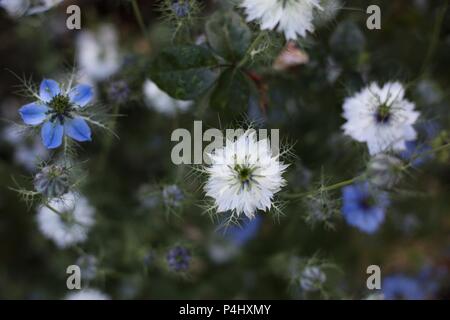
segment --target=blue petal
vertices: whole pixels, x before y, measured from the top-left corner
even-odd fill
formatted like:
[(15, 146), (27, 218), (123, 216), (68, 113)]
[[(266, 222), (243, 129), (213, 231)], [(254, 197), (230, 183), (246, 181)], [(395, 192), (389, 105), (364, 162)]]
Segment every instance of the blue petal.
[(88, 125), (85, 120), (79, 117), (77, 117), (73, 119), (66, 119), (64, 124), (65, 130), (66, 135), (77, 141), (82, 142), (87, 141), (91, 141), (91, 131)]
[(44, 144), (46, 148), (51, 149), (57, 148), (58, 147), (62, 144), (62, 140), (64, 132), (64, 127), (57, 121), (54, 122), (46, 121), (42, 127), (41, 134), (42, 139)]
[(82, 84), (73, 88), (69, 93), (70, 101), (74, 104), (83, 107), (85, 106), (92, 100), (93, 96), (93, 90), (91, 86), (87, 85), (82, 85)]
[(38, 125), (42, 123), (46, 118), (47, 117), (46, 112), (48, 111), (48, 107), (44, 105), (40, 105), (36, 103), (31, 103), (26, 105), (19, 109), (19, 112), (24, 122), (29, 125)]
[(49, 79), (45, 79), (41, 82), (40, 87), (40, 99), (45, 102), (49, 102), (53, 99), (52, 98), (59, 94), (60, 94), (60, 88), (57, 82), (53, 80)]

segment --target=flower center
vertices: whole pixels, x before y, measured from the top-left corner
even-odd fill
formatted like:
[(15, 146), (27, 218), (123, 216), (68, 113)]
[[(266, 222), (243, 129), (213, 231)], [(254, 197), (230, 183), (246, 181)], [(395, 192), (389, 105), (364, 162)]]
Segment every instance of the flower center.
[(50, 121), (53, 122), (57, 119), (63, 124), (64, 122), (64, 118), (67, 117), (72, 118), (70, 114), (70, 113), (73, 109), (72, 105), (68, 96), (64, 95), (58, 94), (49, 102), (49, 105), (51, 109), (48, 113), (52, 115)]
[(73, 214), (73, 212), (67, 211), (63, 212), (61, 212), (60, 217), (63, 223), (68, 226), (72, 226), (72, 225), (76, 224), (76, 222), (75, 218)]
[(234, 169), (237, 173), (239, 179), (241, 183), (245, 183), (243, 184), (250, 182), (250, 181), (252, 177), (253, 169), (237, 164)]
[(378, 108), (376, 112), (376, 121), (379, 123), (385, 124), (386, 123), (390, 120), (391, 114), (390, 106), (384, 103), (378, 107)]
[(363, 198), (359, 201), (359, 205), (363, 210), (367, 210), (371, 209), (374, 206), (375, 202), (373, 198), (368, 196)]

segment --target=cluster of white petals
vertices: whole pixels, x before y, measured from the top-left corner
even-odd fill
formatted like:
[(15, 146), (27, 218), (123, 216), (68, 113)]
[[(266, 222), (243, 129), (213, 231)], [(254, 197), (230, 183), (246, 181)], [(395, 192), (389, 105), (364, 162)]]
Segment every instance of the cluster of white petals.
[(63, 249), (87, 240), (89, 230), (93, 225), (95, 221), (94, 216), (95, 210), (88, 202), (86, 198), (70, 193), (68, 193), (63, 196), (50, 201), (48, 206), (43, 206), (39, 208), (37, 216), (38, 227), (44, 236), (54, 241), (59, 248)]
[(415, 105), (411, 102), (405, 99), (405, 91), (402, 85), (397, 82), (390, 82), (381, 87), (377, 83), (373, 83), (359, 92), (345, 100), (343, 108), (343, 116), (347, 121), (343, 126), (344, 133), (357, 141), (367, 143), (368, 148), (371, 155), (377, 154), (382, 152), (397, 151), (401, 151), (406, 149), (406, 142), (416, 140), (417, 134), (413, 126), (421, 113), (414, 111)]
[(253, 218), (258, 210), (266, 211), (272, 208), (274, 196), (285, 185), (285, 181), (282, 175), (288, 166), (282, 163), (279, 159), (279, 155), (274, 155), (271, 149), (269, 140), (265, 139), (257, 140), (255, 131), (249, 130), (234, 141), (227, 141), (226, 145), (222, 148), (214, 150), (209, 156), (212, 164), (205, 169), (208, 175), (208, 180), (205, 186), (206, 195), (213, 198), (218, 212), (225, 212), (230, 211), (238, 215), (244, 213), (248, 218)]
[(64, 0), (0, 0), (0, 7), (4, 8), (8, 13), (10, 15), (14, 17), (19, 17), (25, 15), (31, 15), (41, 13), (48, 10), (62, 2)]
[(305, 37), (308, 32), (314, 32), (314, 27), (313, 23), (314, 15), (314, 10), (321, 9), (319, 0), (243, 0), (241, 4), (247, 15), (247, 20), (259, 22), (263, 30), (269, 29), (270, 30), (276, 29), (280, 32), (284, 33), (286, 39), (290, 39), (294, 40), (300, 37)]

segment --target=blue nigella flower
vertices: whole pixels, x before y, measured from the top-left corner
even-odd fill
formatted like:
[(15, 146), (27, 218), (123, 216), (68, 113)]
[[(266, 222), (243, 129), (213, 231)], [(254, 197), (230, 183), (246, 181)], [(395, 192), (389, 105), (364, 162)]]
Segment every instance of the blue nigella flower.
[(439, 125), (433, 121), (426, 121), (416, 126), (422, 138), (414, 141), (406, 141), (406, 149), (400, 153), (400, 157), (407, 161), (410, 161), (412, 166), (415, 168), (419, 167), (423, 165), (427, 162), (433, 159), (432, 147), (430, 141), (434, 139), (439, 133)]
[(255, 237), (260, 229), (263, 219), (260, 215), (256, 215), (254, 219), (250, 219), (246, 217), (241, 221), (240, 225), (235, 225), (227, 227), (224, 231), (224, 237), (229, 241), (240, 248), (242, 246)]
[(370, 187), (368, 182), (358, 183), (343, 188), (343, 203), (342, 212), (347, 223), (367, 233), (374, 233), (385, 219), (385, 209), (389, 203), (388, 195), (384, 192), (374, 192)]
[(406, 150), (402, 151), (400, 155), (404, 160), (411, 161), (411, 165), (415, 168), (419, 167), (425, 164), (425, 163), (433, 158), (433, 154), (431, 153), (432, 147), (427, 144), (420, 144), (416, 141), (406, 141)]
[(29, 125), (34, 126), (42, 125), (41, 132), (42, 141), (46, 148), (51, 149), (57, 148), (61, 145), (64, 134), (77, 141), (82, 142), (91, 140), (91, 131), (87, 123), (82, 117), (78, 115), (78, 111), (89, 103), (93, 96), (93, 91), (91, 86), (81, 84), (62, 93), (60, 86), (55, 80), (45, 79), (40, 83), (39, 101), (28, 104), (22, 107), (19, 112), (24, 122)]
[(185, 271), (189, 269), (190, 263), (192, 257), (190, 252), (187, 248), (179, 246), (176, 246), (169, 251), (166, 258), (167, 258), (167, 262), (170, 269), (174, 271), (179, 272)]
[(382, 289), (385, 299), (390, 300), (422, 300), (426, 298), (426, 293), (421, 286), (419, 281), (411, 277), (399, 274), (386, 277), (383, 281), (382, 285)]

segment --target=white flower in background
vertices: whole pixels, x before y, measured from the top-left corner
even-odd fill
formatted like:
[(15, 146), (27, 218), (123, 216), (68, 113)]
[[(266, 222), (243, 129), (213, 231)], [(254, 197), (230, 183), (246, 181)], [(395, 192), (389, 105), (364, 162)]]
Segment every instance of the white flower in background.
[(30, 4), (29, 0), (0, 0), (0, 7), (4, 8), (8, 13), (10, 15), (14, 17), (19, 17), (25, 14), (30, 5)]
[(207, 155), (211, 158), (211, 165), (204, 169), (208, 175), (208, 180), (204, 188), (207, 196), (212, 197), (215, 201), (215, 209), (219, 212), (231, 211), (238, 217), (242, 212), (249, 218), (254, 218), (256, 211), (259, 210), (265, 211), (271, 209), (274, 196), (285, 185), (285, 181), (282, 176), (285, 170), (288, 166), (279, 161), (279, 155), (273, 155), (270, 146), (269, 140), (265, 139), (257, 140), (254, 131), (248, 130), (235, 141), (228, 141), (224, 147), (217, 149), (211, 154)]
[(353, 96), (346, 99), (343, 108), (343, 117), (348, 120), (342, 127), (345, 134), (360, 142), (366, 142), (368, 146), (370, 155), (388, 151), (400, 151), (406, 149), (406, 141), (416, 140), (417, 134), (413, 126), (421, 113), (414, 111), (415, 105), (404, 98), (405, 91), (402, 85), (397, 82), (390, 82), (381, 87), (374, 83), (358, 92)]
[(371, 293), (373, 294), (369, 294), (364, 300), (385, 300), (385, 298), (383, 293)]
[(178, 100), (171, 97), (165, 92), (160, 89), (153, 81), (147, 79), (144, 83), (143, 87), (144, 99), (146, 106), (154, 109), (158, 112), (168, 115), (173, 115), (179, 112), (183, 112), (189, 109), (192, 104), (192, 101), (188, 101)]
[(38, 163), (49, 158), (49, 154), (48, 150), (44, 147), (42, 143), (38, 137), (27, 137), (24, 133), (22, 128), (15, 125), (9, 125), (4, 128), (0, 135), (0, 140), (4, 141), (14, 147), (14, 162), (21, 165), (31, 172), (36, 171)]
[(40, 13), (48, 10), (62, 2), (64, 0), (0, 0), (0, 7), (3, 7), (11, 16), (15, 17), (19, 17), (25, 15), (30, 15)]
[(95, 256), (87, 254), (83, 254), (85, 255), (82, 255), (77, 259), (75, 264), (80, 267), (81, 271), (81, 275), (82, 279), (88, 280), (92, 280), (97, 276), (98, 272), (98, 260)]
[(118, 47), (118, 38), (116, 30), (111, 24), (104, 24), (99, 27), (98, 32), (86, 31), (81, 32), (77, 40), (76, 46), (77, 54), (77, 59), (82, 79), (83, 78), (91, 79), (90, 83), (104, 80), (113, 75), (121, 68), (121, 56)]
[(90, 288), (88, 289), (84, 289), (70, 293), (65, 297), (65, 300), (108, 300), (112, 299), (109, 296), (102, 292), (96, 289), (92, 289)]
[(30, 0), (31, 6), (29, 10), (27, 12), (28, 15), (37, 14), (43, 12), (44, 12), (59, 4), (65, 0)]
[(315, 9), (321, 9), (319, 0), (243, 0), (240, 6), (244, 8), (247, 15), (247, 21), (258, 21), (261, 25), (261, 30), (269, 29), (271, 30), (277, 28), (278, 31), (283, 33), (288, 40), (294, 40), (299, 37), (305, 37), (308, 32), (313, 32), (314, 30), (313, 22)]
[[(95, 209), (91, 207), (86, 198), (69, 193), (59, 198), (54, 199), (48, 203), (51, 208), (43, 205), (39, 210), (37, 216), (38, 227), (44, 236), (54, 241), (57, 246), (62, 249), (66, 248), (78, 243), (81, 243), (87, 240), (88, 232), (95, 222), (94, 217)], [(58, 211), (61, 215), (54, 212), (52, 208)]]

